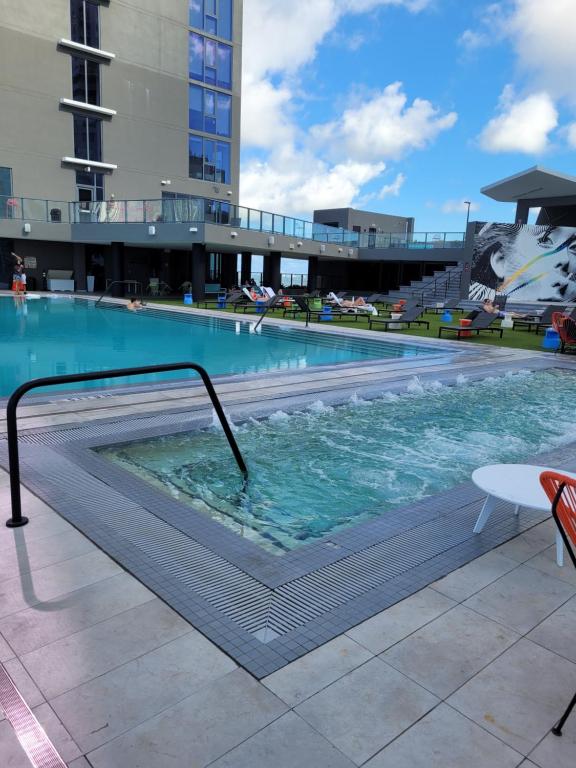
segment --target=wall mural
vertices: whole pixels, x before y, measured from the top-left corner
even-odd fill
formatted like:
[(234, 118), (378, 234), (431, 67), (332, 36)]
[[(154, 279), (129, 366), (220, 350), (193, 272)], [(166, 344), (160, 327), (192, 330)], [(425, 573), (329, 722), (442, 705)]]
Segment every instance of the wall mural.
[(513, 301), (566, 302), (576, 300), (576, 229), (571, 227), (490, 223), (478, 223), (475, 236), (469, 297), (476, 300), (493, 297), (495, 293), (503, 293)]

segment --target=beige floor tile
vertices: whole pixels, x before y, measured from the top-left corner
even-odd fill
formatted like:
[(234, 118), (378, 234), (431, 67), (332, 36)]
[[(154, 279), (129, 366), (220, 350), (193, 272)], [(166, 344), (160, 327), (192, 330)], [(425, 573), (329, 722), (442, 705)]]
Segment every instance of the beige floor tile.
[(576, 665), (523, 638), (448, 699), (449, 704), (521, 753), (527, 755), (546, 734), (561, 715), (563, 705), (573, 695), (576, 676)]
[(22, 656), (22, 662), (47, 698), (52, 699), (60, 694), (126, 663), (191, 631), (192, 627), (161, 601), (155, 599), (112, 618)]
[[(573, 768), (576, 764), (576, 710), (571, 715), (564, 725), (560, 738), (550, 732), (530, 755), (530, 759), (540, 768)], [(558, 719), (563, 713), (569, 702), (571, 697), (558, 702)], [(576, 690), (576, 675), (573, 681), (574, 692)]]
[(234, 670), (237, 665), (209, 641), (197, 632), (193, 631), (159, 648), (51, 700), (51, 705), (84, 752), (90, 751), (156, 715), (165, 709), (176, 704), (198, 689)]
[[(22, 664), (16, 657), (11, 660), (4, 662), (3, 666), (19, 691), (30, 709), (45, 702), (44, 697)], [(0, 707), (0, 720), (4, 719), (4, 712)]]
[[(80, 751), (48, 705), (43, 704), (33, 709), (33, 713), (60, 755), (67, 762), (74, 760), (80, 756)], [(8, 721), (4, 720), (0, 724), (0, 765), (4, 768), (30, 768), (31, 764), (12, 727)]]
[(286, 711), (286, 706), (263, 686), (242, 670), (238, 669), (193, 693), (183, 701), (154, 718), (92, 752), (87, 756), (93, 768), (137, 768), (202, 768), (255, 734)]
[(456, 601), (461, 602), (496, 580), (506, 573), (518, 567), (518, 562), (496, 552), (491, 551), (445, 577), (431, 585), (432, 588)]
[(365, 768), (515, 768), (524, 759), (520, 754), (445, 704), (441, 704), (433, 710), (366, 764)]
[(527, 637), (540, 645), (561, 655), (576, 663), (576, 644), (574, 640), (576, 636), (576, 596), (559, 608), (533, 630)]
[(37, 606), (10, 615), (0, 620), (0, 631), (20, 655), (31, 651), (86, 628), (155, 598), (154, 594), (126, 572), (114, 576), (70, 593), (60, 611), (48, 612)]
[(537, 526), (514, 538), (493, 550), (495, 552), (520, 563), (524, 562), (539, 553), (546, 549), (554, 543), (554, 533), (544, 527)]
[(297, 707), (296, 711), (315, 729), (358, 765), (366, 761), (438, 703), (438, 699), (379, 659), (375, 658), (350, 673)]
[(558, 567), (556, 560), (556, 547), (553, 545), (524, 563), (525, 564), (560, 580), (576, 585), (576, 569), (571, 562), (567, 553), (564, 554), (564, 566)]
[(4, 637), (0, 633), (0, 663), (1, 663), (15, 656), (14, 652)]
[(26, 542), (26, 548), (20, 548), (20, 559), (17, 550), (10, 552), (4, 551), (0, 561), (0, 581), (14, 578), (23, 570), (33, 571), (97, 550), (97, 549), (80, 531), (72, 530), (37, 540)]
[(467, 600), (464, 605), (523, 634), (528, 632), (575, 593), (576, 587), (548, 576), (542, 572), (525, 565), (521, 565)]
[(519, 635), (497, 623), (475, 613), (462, 606), (457, 606), (385, 652), (381, 658), (416, 682), (443, 699), (462, 685), (481, 669), (519, 639)]
[(210, 768), (258, 768), (268, 766), (281, 768), (354, 768), (354, 764), (294, 713), (289, 712), (212, 764)]
[[(46, 508), (46, 513), (31, 513), (29, 509), (22, 513), (30, 518), (30, 523), (23, 527), (12, 529), (4, 526), (0, 526), (0, 552), (8, 551), (9, 552), (13, 551), (24, 542), (40, 541), (45, 538), (64, 533), (74, 530), (72, 526), (54, 512)], [(0, 506), (7, 507), (0, 502)]]
[(372, 653), (346, 636), (340, 636), (269, 676), (261, 681), (265, 685), (291, 707), (295, 706), (350, 671), (372, 658)]
[(99, 549), (89, 553), (33, 572), (25, 571), (15, 578), (0, 583), (0, 618), (38, 604), (42, 610), (55, 611), (74, 602), (73, 592), (86, 586), (121, 573), (123, 569)]
[(374, 653), (380, 653), (409, 635), (413, 632), (453, 607), (455, 603), (452, 599), (440, 594), (434, 590), (426, 588), (380, 613), (350, 630), (346, 634), (351, 638), (364, 646)]

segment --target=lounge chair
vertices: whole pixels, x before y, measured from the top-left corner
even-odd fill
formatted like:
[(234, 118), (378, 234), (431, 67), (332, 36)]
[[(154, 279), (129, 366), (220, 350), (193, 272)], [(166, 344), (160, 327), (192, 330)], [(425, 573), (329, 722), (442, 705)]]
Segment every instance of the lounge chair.
[[(327, 314), (326, 310), (322, 309), (311, 309), (308, 302), (304, 296), (292, 296), (293, 304), (290, 308), (284, 308), (283, 317), (290, 315), (295, 318), (299, 314), (305, 313), (307, 323), (313, 318), (317, 320), (321, 317), (325, 318)], [(337, 307), (330, 307), (330, 317), (336, 320), (343, 318), (350, 320), (353, 316), (357, 323), (358, 317), (362, 316), (361, 313), (353, 314), (344, 313)], [(280, 304), (278, 308), (283, 308)]]
[(558, 332), (560, 339), (560, 352), (564, 353), (567, 347), (572, 348), (576, 347), (576, 320), (574, 320), (572, 316), (566, 315), (560, 312), (554, 312), (552, 318), (552, 327)]
[[(551, 503), (551, 510), (553, 518), (564, 543), (572, 564), (576, 567), (576, 482), (574, 478), (555, 471), (544, 471), (540, 476), (540, 482)], [(576, 705), (576, 693), (568, 705), (563, 715), (551, 730), (554, 735), (561, 736), (564, 725)]]
[(552, 322), (552, 317), (555, 312), (564, 313), (566, 308), (562, 307), (558, 307), (556, 304), (552, 304), (545, 307), (542, 313), (538, 315), (530, 315), (523, 318), (518, 318), (513, 321), (513, 328), (525, 328), (530, 332), (534, 327), (537, 335), (540, 328), (546, 328), (551, 326)]
[(244, 295), (245, 301), (234, 305), (234, 312), (241, 309), (245, 313), (253, 309), (256, 310), (264, 309), (276, 306), (278, 303), (278, 296), (272, 291), (273, 296), (270, 296), (268, 292), (264, 289), (264, 293), (261, 294), (255, 299), (248, 288), (243, 288), (242, 292)]
[(446, 311), (461, 311), (458, 306), (460, 299), (453, 298), (441, 303), (441, 306), (433, 305), (425, 305), (426, 312), (431, 312), (435, 314), (442, 314)]
[(419, 319), (425, 310), (423, 306), (414, 306), (404, 311), (400, 317), (396, 319), (388, 318), (369, 318), (369, 327), (371, 330), (373, 324), (383, 325), (386, 326), (386, 330), (390, 330), (389, 325), (393, 329), (399, 325), (402, 324), (408, 327), (412, 325), (425, 325), (428, 330), (429, 328), (429, 321)]
[(332, 292), (327, 295), (328, 301), (336, 305), (341, 313), (344, 314), (354, 315), (363, 314), (378, 315), (378, 310), (371, 304), (366, 303), (366, 304), (355, 306), (348, 306), (344, 305), (344, 300), (340, 298)]
[(500, 334), (501, 339), (503, 335), (503, 329), (500, 327), (492, 327), (492, 325), (498, 317), (496, 314), (484, 312), (484, 311), (473, 310), (465, 319), (469, 319), (473, 322), (467, 326), (440, 326), (438, 332), (438, 338), (441, 338), (443, 331), (455, 332), (459, 340), (464, 333), (467, 337), (470, 331), (478, 335), (483, 331), (494, 333), (495, 332)]
[[(238, 289), (239, 290), (232, 290), (228, 292), (225, 299), (225, 303), (233, 306), (244, 303), (246, 302), (246, 298), (242, 291)], [(214, 306), (218, 307), (221, 303), (223, 299), (205, 299), (197, 302), (197, 306), (207, 308)]]

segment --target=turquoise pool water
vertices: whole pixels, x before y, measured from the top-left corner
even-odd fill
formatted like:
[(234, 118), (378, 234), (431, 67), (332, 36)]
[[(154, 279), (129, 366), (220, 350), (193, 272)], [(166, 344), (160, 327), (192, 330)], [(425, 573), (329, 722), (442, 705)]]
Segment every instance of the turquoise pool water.
[(576, 425), (566, 414), (566, 404), (576, 400), (576, 377), (569, 372), (551, 371), (486, 380), (470, 385), (463, 378), (457, 387), (426, 386), (415, 380), (405, 393), (367, 402), (355, 399), (343, 407), (325, 408), (320, 401), (307, 410), (291, 415), (280, 412), (261, 422), (244, 424), (237, 429), (236, 439), (249, 467), (250, 479), (245, 493), (225, 438), (216, 429), (147, 440), (98, 450), (102, 455), (178, 499), (193, 506), (247, 538), (276, 553), (288, 551), (326, 535), (453, 486), (470, 478), (472, 470), (487, 463), (521, 462), (542, 451), (576, 440)]
[[(438, 348), (358, 339), (271, 326), (264, 321), (259, 333), (253, 333), (253, 323), (163, 312), (151, 308), (135, 313), (119, 307), (101, 306), (96, 308), (93, 302), (62, 297), (23, 300), (0, 297), (0, 396), (7, 396), (20, 384), (32, 378), (183, 361), (192, 361), (206, 368), (210, 375), (249, 373), (302, 368), (315, 365), (356, 362), (372, 359), (438, 354)], [(185, 373), (173, 374), (75, 385), (74, 389), (126, 384), (186, 377)]]

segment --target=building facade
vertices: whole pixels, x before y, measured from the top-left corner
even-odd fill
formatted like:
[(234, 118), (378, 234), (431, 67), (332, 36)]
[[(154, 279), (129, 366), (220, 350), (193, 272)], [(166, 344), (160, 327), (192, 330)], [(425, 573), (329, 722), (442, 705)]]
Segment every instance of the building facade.
[(28, 0), (24, 2), (0, 1), (0, 196), (68, 201), (106, 200), (113, 196), (128, 199), (151, 199), (169, 195), (193, 195), (238, 202), (239, 170), (242, 0)]

